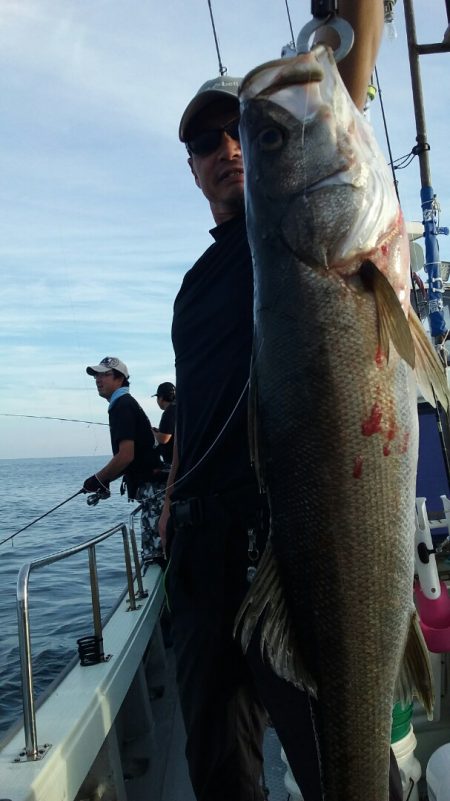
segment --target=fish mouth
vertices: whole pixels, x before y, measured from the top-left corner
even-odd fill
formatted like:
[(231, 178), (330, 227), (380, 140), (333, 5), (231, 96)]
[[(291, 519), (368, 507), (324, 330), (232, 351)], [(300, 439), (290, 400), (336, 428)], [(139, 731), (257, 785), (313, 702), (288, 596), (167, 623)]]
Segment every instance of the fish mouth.
[(317, 45), (313, 50), (290, 59), (280, 59), (266, 63), (256, 68), (245, 77), (239, 93), (240, 101), (243, 109), (247, 102), (268, 100), (283, 107), (300, 121), (305, 121), (312, 118), (325, 105), (329, 103), (330, 88), (327, 83), (325, 70), (321, 63), (330, 57), (327, 48), (322, 45)]
[(324, 76), (324, 71), (317, 62), (315, 64), (309, 65), (302, 63), (290, 66), (289, 70), (283, 70), (264, 88), (260, 89), (257, 95), (258, 99), (268, 97), (292, 86), (304, 85), (321, 82)]
[(239, 92), (240, 99), (244, 102), (249, 99), (268, 97), (277, 92), (295, 86), (321, 82), (325, 76), (324, 70), (318, 60), (326, 52), (324, 46), (320, 45), (311, 51), (288, 60), (282, 59), (266, 62), (248, 73), (244, 79)]

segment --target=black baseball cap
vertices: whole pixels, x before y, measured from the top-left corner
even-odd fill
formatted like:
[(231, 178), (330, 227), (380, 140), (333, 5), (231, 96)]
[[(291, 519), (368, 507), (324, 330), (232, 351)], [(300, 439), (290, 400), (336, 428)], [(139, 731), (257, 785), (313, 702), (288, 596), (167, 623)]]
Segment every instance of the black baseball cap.
[(173, 401), (175, 398), (176, 389), (174, 384), (170, 382), (162, 382), (158, 387), (156, 393), (151, 397), (161, 397), (165, 400), (169, 401)]

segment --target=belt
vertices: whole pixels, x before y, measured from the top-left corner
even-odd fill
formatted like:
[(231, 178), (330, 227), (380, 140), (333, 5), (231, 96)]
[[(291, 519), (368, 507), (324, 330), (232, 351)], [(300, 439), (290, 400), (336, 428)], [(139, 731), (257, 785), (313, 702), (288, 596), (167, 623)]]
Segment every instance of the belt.
[(201, 523), (220, 508), (228, 507), (251, 513), (263, 509), (267, 503), (266, 494), (256, 492), (255, 487), (245, 487), (238, 490), (207, 496), (190, 497), (171, 502), (171, 516), (175, 526), (194, 525)]

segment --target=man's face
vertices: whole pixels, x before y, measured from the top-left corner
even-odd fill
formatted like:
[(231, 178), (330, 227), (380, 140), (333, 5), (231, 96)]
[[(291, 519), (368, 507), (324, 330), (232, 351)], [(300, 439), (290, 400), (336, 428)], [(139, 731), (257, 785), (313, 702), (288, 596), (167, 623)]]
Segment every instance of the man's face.
[[(206, 155), (199, 155), (193, 154), (188, 160), (197, 185), (202, 191), (209, 202), (216, 223), (225, 222), (243, 211), (244, 205), (244, 175), (240, 143), (223, 131), (217, 149)], [(211, 104), (197, 115), (191, 138), (199, 133), (224, 127), (239, 116), (237, 103), (231, 104), (220, 101)]]
[(109, 372), (95, 374), (95, 380), (98, 393), (100, 396), (108, 400), (110, 399), (115, 390), (121, 387), (123, 383), (123, 377), (115, 377), (113, 371), (107, 371)]

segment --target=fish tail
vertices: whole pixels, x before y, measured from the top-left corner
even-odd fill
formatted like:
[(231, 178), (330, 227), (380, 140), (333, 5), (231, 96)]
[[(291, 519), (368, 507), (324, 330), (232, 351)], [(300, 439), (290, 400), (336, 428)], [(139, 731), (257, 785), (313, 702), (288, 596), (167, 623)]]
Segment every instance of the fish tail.
[(236, 617), (234, 635), (240, 637), (242, 647), (245, 654), (260, 623), (260, 644), (262, 656), (267, 658), (275, 674), (317, 698), (317, 686), (302, 661), (291, 618), (286, 603), (284, 590), (270, 540), (266, 546), (255, 577), (247, 595)]
[(428, 651), (420, 626), (417, 614), (414, 610), (412, 617), (402, 665), (395, 689), (395, 699), (405, 705), (411, 703), (413, 695), (417, 696), (427, 712), (427, 716), (431, 721), (434, 702), (434, 695), (432, 674)]

